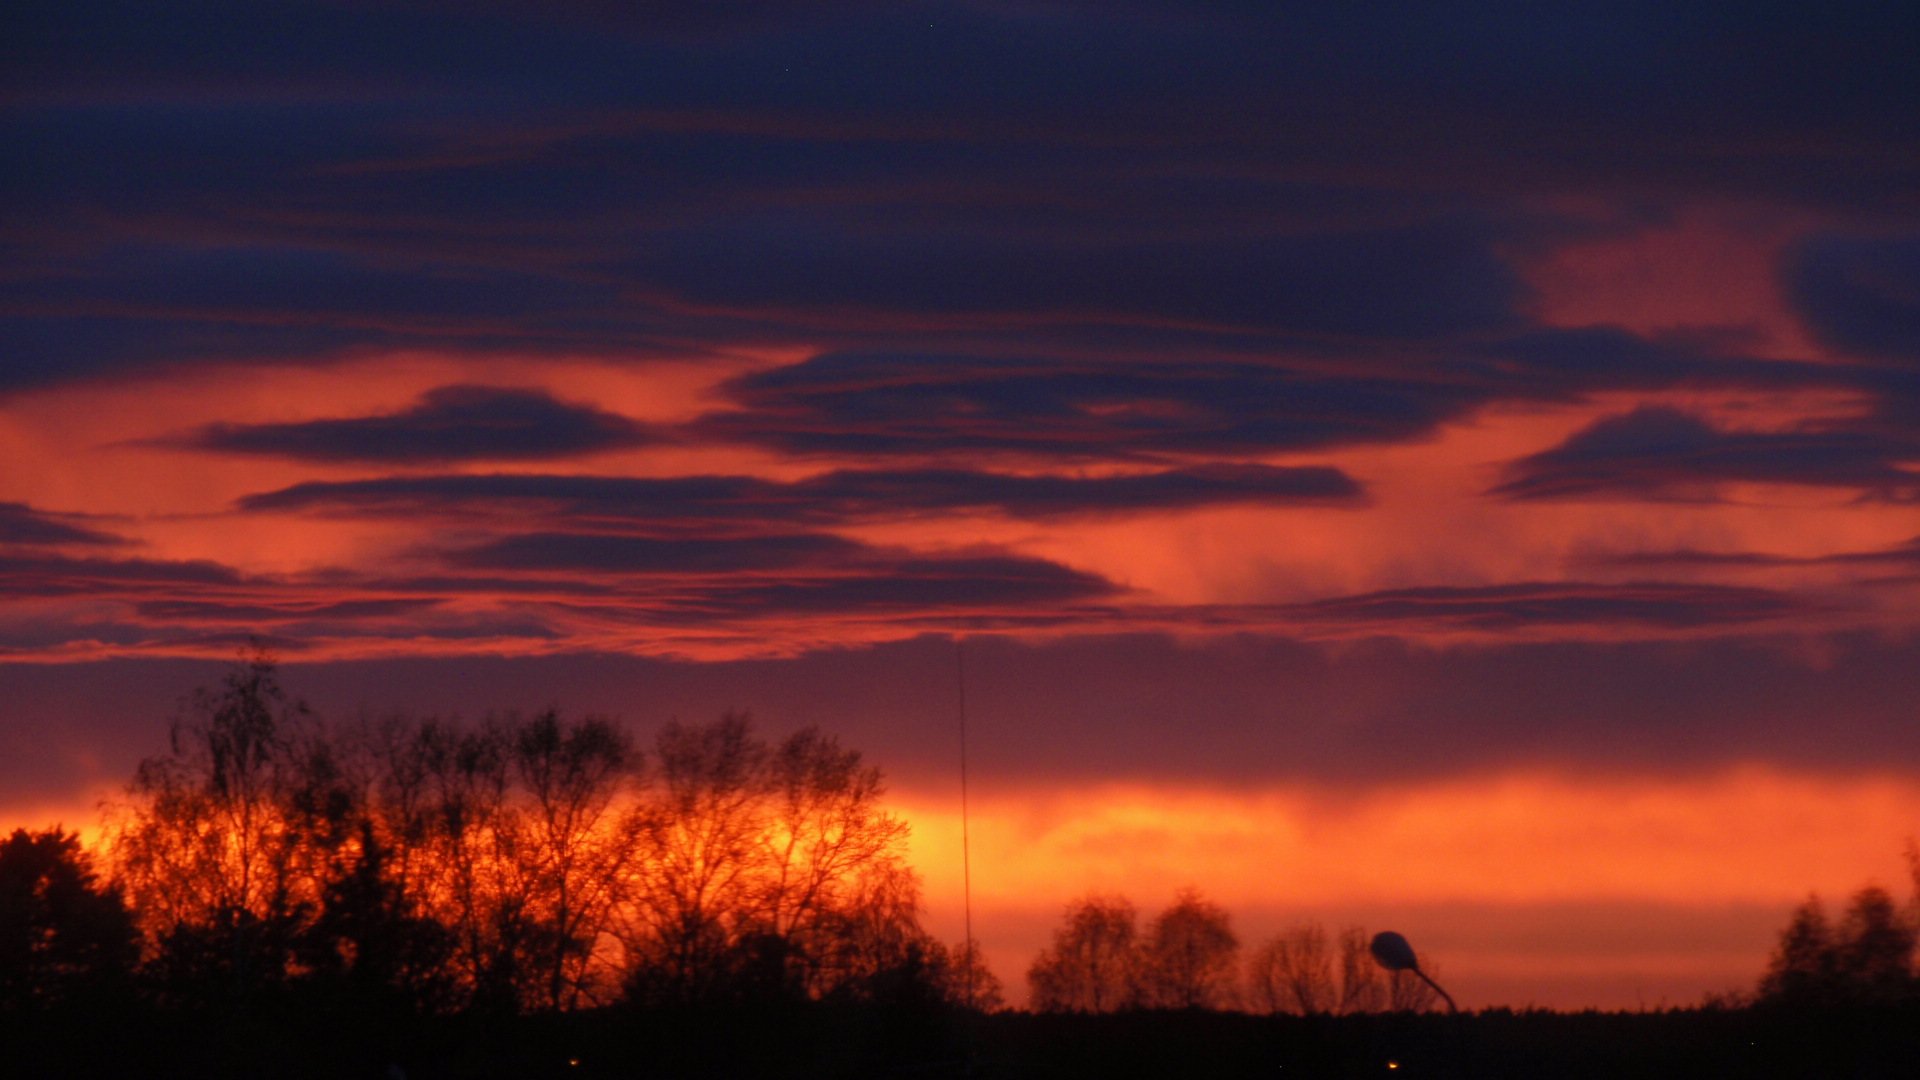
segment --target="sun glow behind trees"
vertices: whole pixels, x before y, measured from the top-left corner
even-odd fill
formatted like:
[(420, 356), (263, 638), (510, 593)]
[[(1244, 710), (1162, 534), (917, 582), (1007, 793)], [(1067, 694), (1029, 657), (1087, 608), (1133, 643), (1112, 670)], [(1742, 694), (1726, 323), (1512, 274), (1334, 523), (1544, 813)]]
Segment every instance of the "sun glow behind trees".
[[(1012, 984), (1048, 941), (1064, 898), (1088, 892), (1132, 896), (1148, 918), (1179, 884), (1192, 882), (1233, 912), (1248, 948), (1303, 921), (1318, 922), (1333, 934), (1345, 925), (1400, 926), (1440, 959), (1441, 980), (1466, 1009), (1498, 1005), (1622, 1009), (1684, 1003), (1750, 984), (1780, 925), (1808, 889), (1844, 896), (1864, 880), (1903, 881), (1900, 845), (1920, 818), (1920, 789), (1896, 774), (1838, 775), (1752, 766), (1684, 775), (1684, 782), (1536, 768), (1441, 782), (1414, 780), (1357, 792), (1300, 783), (1208, 787), (1198, 784), (976, 785), (972, 803), (973, 897), (994, 966)], [(913, 826), (910, 858), (925, 877), (929, 924), (951, 939), (960, 935), (960, 826), (952, 783), (898, 781), (892, 804)]]
[[(503, 715), (475, 723), (396, 716), (327, 724), (281, 689), (272, 660), (259, 653), (232, 667), (222, 685), (195, 694), (174, 724), (166, 754), (145, 760), (105, 830), (116, 907), (123, 892), (145, 931), (146, 957), (136, 982), (162, 1006), (191, 1007), (274, 999), (309, 1007), (494, 1014), (574, 1010), (620, 1000), (643, 1006), (737, 1006), (787, 1002), (1004, 1004), (977, 947), (950, 951), (922, 927), (921, 880), (908, 860), (909, 817), (888, 807), (879, 769), (813, 728), (768, 741), (737, 713), (707, 724), (668, 723), (644, 749), (609, 719)], [(1332, 935), (1311, 920), (1242, 938), (1225, 907), (1190, 887), (1141, 929), (1130, 900), (1096, 893), (1067, 907), (1064, 923), (1027, 971), (1035, 1011), (1095, 1013), (1140, 1009), (1341, 1015), (1428, 1010), (1436, 997), (1413, 973), (1377, 971), (1357, 925)], [(1882, 890), (1866, 889), (1834, 930), (1811, 901), (1783, 935), (1762, 998), (1822, 1002), (1866, 986), (1892, 1001), (1912, 991), (1913, 911), (1896, 912)], [(82, 880), (88, 871), (73, 837), (15, 838), (64, 846)], [(1442, 939), (1441, 952), (1456, 971), (1478, 962)], [(1756, 947), (1727, 988), (1750, 980), (1763, 953)], [(1061, 860), (1046, 882), (1084, 869)]]
[(280, 690), (271, 660), (258, 654), (233, 669), (220, 691), (203, 691), (173, 728), (170, 754), (144, 762), (110, 829), (113, 862), (145, 929), (160, 982), (175, 996), (243, 996), (301, 981), (372, 985), (414, 1008), (565, 1009), (616, 999), (695, 1003), (748, 998), (861, 999), (905, 978), (939, 997), (971, 953), (950, 954), (919, 927), (919, 882), (904, 862), (905, 825), (880, 807), (880, 772), (831, 738), (807, 729), (772, 745), (737, 714), (707, 725), (669, 724), (648, 754), (607, 719), (564, 720), (553, 712), (474, 723), (397, 717), (335, 727), (321, 723)]

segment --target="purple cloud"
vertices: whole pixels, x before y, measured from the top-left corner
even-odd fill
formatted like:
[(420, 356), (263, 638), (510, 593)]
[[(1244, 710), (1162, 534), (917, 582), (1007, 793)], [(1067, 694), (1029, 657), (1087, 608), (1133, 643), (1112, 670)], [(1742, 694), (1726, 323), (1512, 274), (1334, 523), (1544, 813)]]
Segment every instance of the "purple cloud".
[(126, 539), (102, 531), (72, 524), (62, 515), (53, 515), (19, 502), (0, 502), (0, 545), (97, 547), (124, 544)]
[(1689, 413), (1665, 407), (1647, 407), (1599, 420), (1552, 449), (1520, 459), (1507, 467), (1508, 478), (1489, 493), (1512, 500), (1589, 497), (1623, 499), (1713, 499), (1721, 485), (1738, 482), (1816, 485), (1852, 489), (1864, 496), (1904, 502), (1920, 496), (1920, 478), (1901, 464), (1920, 456), (1920, 440), (1842, 427), (1779, 432), (1722, 431)]
[(1359, 485), (1339, 469), (1323, 466), (1286, 467), (1255, 464), (1210, 463), (1181, 468), (1103, 476), (1009, 474), (955, 469), (840, 470), (790, 482), (735, 475), (697, 475), (666, 478), (520, 474), (405, 476), (346, 481), (313, 481), (241, 498), (238, 508), (251, 512), (299, 512), (368, 517), (413, 517), (423, 513), (479, 517), (510, 517), (536, 513), (578, 524), (664, 530), (711, 528), (720, 525), (788, 527), (796, 523), (822, 525), (915, 516), (990, 511), (1030, 519), (1124, 514), (1223, 505), (1359, 505), (1363, 493)]
[(598, 408), (561, 402), (541, 391), (481, 386), (446, 386), (428, 392), (410, 409), (383, 415), (277, 424), (213, 424), (167, 443), (217, 452), (262, 455), (321, 462), (443, 463), (452, 461), (550, 459), (647, 444), (655, 439), (644, 425)]

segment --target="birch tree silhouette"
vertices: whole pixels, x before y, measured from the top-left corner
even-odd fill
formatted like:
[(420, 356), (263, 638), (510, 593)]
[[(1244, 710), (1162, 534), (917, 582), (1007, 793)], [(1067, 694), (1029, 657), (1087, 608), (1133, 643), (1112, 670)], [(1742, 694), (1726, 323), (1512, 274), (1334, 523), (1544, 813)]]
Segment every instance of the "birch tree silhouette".
[(1136, 916), (1132, 903), (1122, 896), (1090, 895), (1067, 905), (1062, 926), (1055, 931), (1050, 945), (1038, 955), (1028, 972), (1032, 1006), (1036, 1011), (1110, 1012), (1134, 1006), (1138, 1000), (1139, 981)]
[(905, 860), (906, 824), (884, 809), (881, 771), (813, 728), (770, 743), (740, 714), (706, 724), (667, 724), (646, 756), (619, 725), (605, 718), (565, 719), (555, 710), (479, 720), (394, 717), (328, 726), (282, 690), (272, 656), (255, 649), (216, 688), (198, 693), (172, 727), (168, 753), (145, 760), (116, 812), (111, 849), (116, 873), (148, 934), (147, 970), (178, 1001), (250, 1003), (283, 991), (342, 995), (419, 1011), (557, 1011), (611, 1001), (625, 992), (641, 1002), (721, 1003), (771, 995), (795, 1000), (945, 994), (954, 957), (919, 926), (920, 882)]
[(168, 754), (142, 761), (113, 827), (112, 850), (117, 875), (148, 934), (160, 947), (159, 969), (174, 986), (210, 989), (218, 984), (234, 1000), (285, 980), (298, 920), (317, 903), (319, 890), (308, 840), (323, 846), (330, 837), (301, 833), (318, 819), (311, 806), (296, 805), (298, 743), (308, 735), (309, 711), (280, 688), (272, 655), (256, 648), (226, 674), (219, 690), (201, 689), (171, 727)]
[(633, 889), (626, 934), (633, 991), (643, 998), (696, 1001), (748, 991), (814, 997), (850, 992), (857, 982), (904, 963), (931, 944), (918, 925), (919, 883), (904, 861), (905, 824), (883, 809), (881, 773), (831, 738), (807, 728), (772, 746), (753, 733), (750, 718), (736, 714), (707, 725), (670, 724), (656, 739), (656, 767), (634, 831), (641, 847), (628, 878)]
[(1325, 928), (1317, 923), (1300, 923), (1261, 943), (1250, 958), (1248, 975), (1250, 1004), (1257, 1010), (1272, 1014), (1318, 1015), (1331, 1012), (1339, 997), (1339, 986), (1335, 976)]
[(1142, 1002), (1152, 1007), (1182, 1009), (1226, 1009), (1237, 1004), (1239, 943), (1225, 909), (1205, 899), (1196, 889), (1188, 888), (1179, 892), (1174, 903), (1154, 918), (1140, 947), (1139, 967)]
[[(1250, 1004), (1258, 1011), (1304, 1015), (1348, 1015), (1386, 1011), (1427, 1011), (1440, 1000), (1430, 986), (1410, 972), (1395, 972), (1383, 976), (1369, 951), (1371, 936), (1363, 927), (1349, 926), (1331, 940), (1322, 924), (1303, 921), (1262, 942), (1249, 959), (1247, 982)], [(1435, 969), (1430, 958), (1420, 955), (1420, 966), (1431, 974)]]

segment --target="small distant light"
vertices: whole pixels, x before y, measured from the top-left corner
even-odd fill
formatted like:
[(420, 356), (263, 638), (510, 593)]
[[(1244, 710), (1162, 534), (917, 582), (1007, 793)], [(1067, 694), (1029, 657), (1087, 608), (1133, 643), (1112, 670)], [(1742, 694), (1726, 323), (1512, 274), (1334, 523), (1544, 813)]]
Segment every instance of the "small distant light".
[(580, 1065), (580, 1059), (576, 1057), (570, 1057), (568, 1060), (568, 1066), (576, 1067)]
[(1386, 1067), (1390, 1070), (1396, 1070), (1400, 1067), (1397, 1061), (1389, 1061)]

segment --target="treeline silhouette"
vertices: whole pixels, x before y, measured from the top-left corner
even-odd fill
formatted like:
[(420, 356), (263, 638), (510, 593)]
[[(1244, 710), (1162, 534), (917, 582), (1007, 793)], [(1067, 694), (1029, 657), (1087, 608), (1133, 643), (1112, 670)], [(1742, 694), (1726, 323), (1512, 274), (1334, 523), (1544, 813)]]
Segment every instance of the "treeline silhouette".
[(1431, 988), (1373, 964), (1365, 929), (1301, 923), (1245, 948), (1226, 910), (1190, 888), (1146, 921), (1126, 897), (1094, 894), (1075, 899), (1026, 973), (1032, 1009), (1009, 1012), (975, 945), (946, 946), (920, 926), (919, 883), (905, 860), (906, 826), (885, 810), (880, 771), (817, 730), (768, 740), (743, 716), (668, 725), (644, 746), (611, 720), (546, 712), (467, 721), (405, 715), (327, 723), (282, 689), (272, 657), (256, 651), (182, 706), (162, 752), (142, 762), (91, 851), (67, 830), (15, 831), (0, 842), (0, 1074), (86, 1076), (432, 1077), (649, 1076), (1430, 1076), (1908, 1076), (1920, 1053), (1920, 851), (1909, 849), (1915, 892), (1904, 904), (1878, 886), (1858, 890), (1834, 917), (1816, 896), (1794, 911), (1754, 991), (1658, 1013), (1434, 1012)]
[(0, 854), (6, 882), (34, 881), (31, 904), (9, 904), (4, 917), (34, 925), (5, 935), (7, 1005), (69, 998), (85, 987), (113, 985), (171, 1007), (256, 1006), (279, 995), (317, 1006), (419, 1014), (551, 1012), (623, 1002), (657, 1005), (904, 999), (998, 1002), (998, 988), (971, 947), (948, 948), (919, 926), (919, 882), (903, 857), (907, 826), (882, 808), (882, 775), (856, 752), (811, 729), (769, 742), (738, 714), (705, 724), (670, 723), (647, 750), (605, 718), (565, 719), (553, 711), (472, 722), (402, 716), (326, 724), (281, 688), (272, 657), (256, 653), (234, 667), (219, 687), (200, 690), (172, 726), (167, 753), (146, 759), (108, 819), (103, 857), (114, 873), (109, 887), (71, 834), (16, 832)]
[[(1327, 1015), (1426, 1011), (1439, 1000), (1432, 988), (1410, 972), (1383, 972), (1368, 951), (1372, 935), (1359, 926), (1347, 927), (1331, 940), (1322, 924), (1301, 922), (1262, 942), (1242, 961), (1240, 940), (1225, 909), (1187, 887), (1141, 931), (1133, 903), (1124, 896), (1094, 894), (1069, 903), (1049, 945), (1035, 959), (1027, 974), (1032, 1008), (1037, 1011), (1099, 1013), (1143, 1009), (1238, 1009), (1266, 1014)], [(1420, 967), (1433, 974), (1434, 963), (1423, 954)]]
[(1763, 1006), (1819, 1010), (1920, 1004), (1920, 959), (1915, 948), (1920, 939), (1920, 847), (1910, 840), (1905, 853), (1913, 889), (1903, 907), (1883, 888), (1872, 884), (1854, 892), (1837, 923), (1829, 919), (1820, 896), (1812, 895), (1791, 913), (1759, 985), (1756, 1000)]
[[(1144, 1009), (1238, 1009), (1254, 1013), (1345, 1016), (1386, 1012), (1421, 1012), (1435, 1008), (1440, 998), (1430, 985), (1410, 972), (1381, 970), (1369, 953), (1370, 932), (1352, 925), (1331, 937), (1321, 923), (1300, 922), (1263, 941), (1245, 959), (1228, 911), (1188, 887), (1142, 931), (1134, 904), (1122, 895), (1090, 894), (1068, 904), (1048, 946), (1039, 953), (1027, 972), (1031, 1006), (1037, 1012), (1110, 1013)], [(1708, 1005), (1808, 1011), (1920, 1007), (1920, 847), (1910, 841), (1906, 854), (1913, 889), (1904, 904), (1881, 886), (1869, 885), (1853, 893), (1837, 921), (1829, 917), (1822, 899), (1814, 894), (1794, 910), (1754, 990), (1711, 995)], [(1419, 966), (1431, 976), (1440, 970), (1431, 956), (1419, 953)]]

